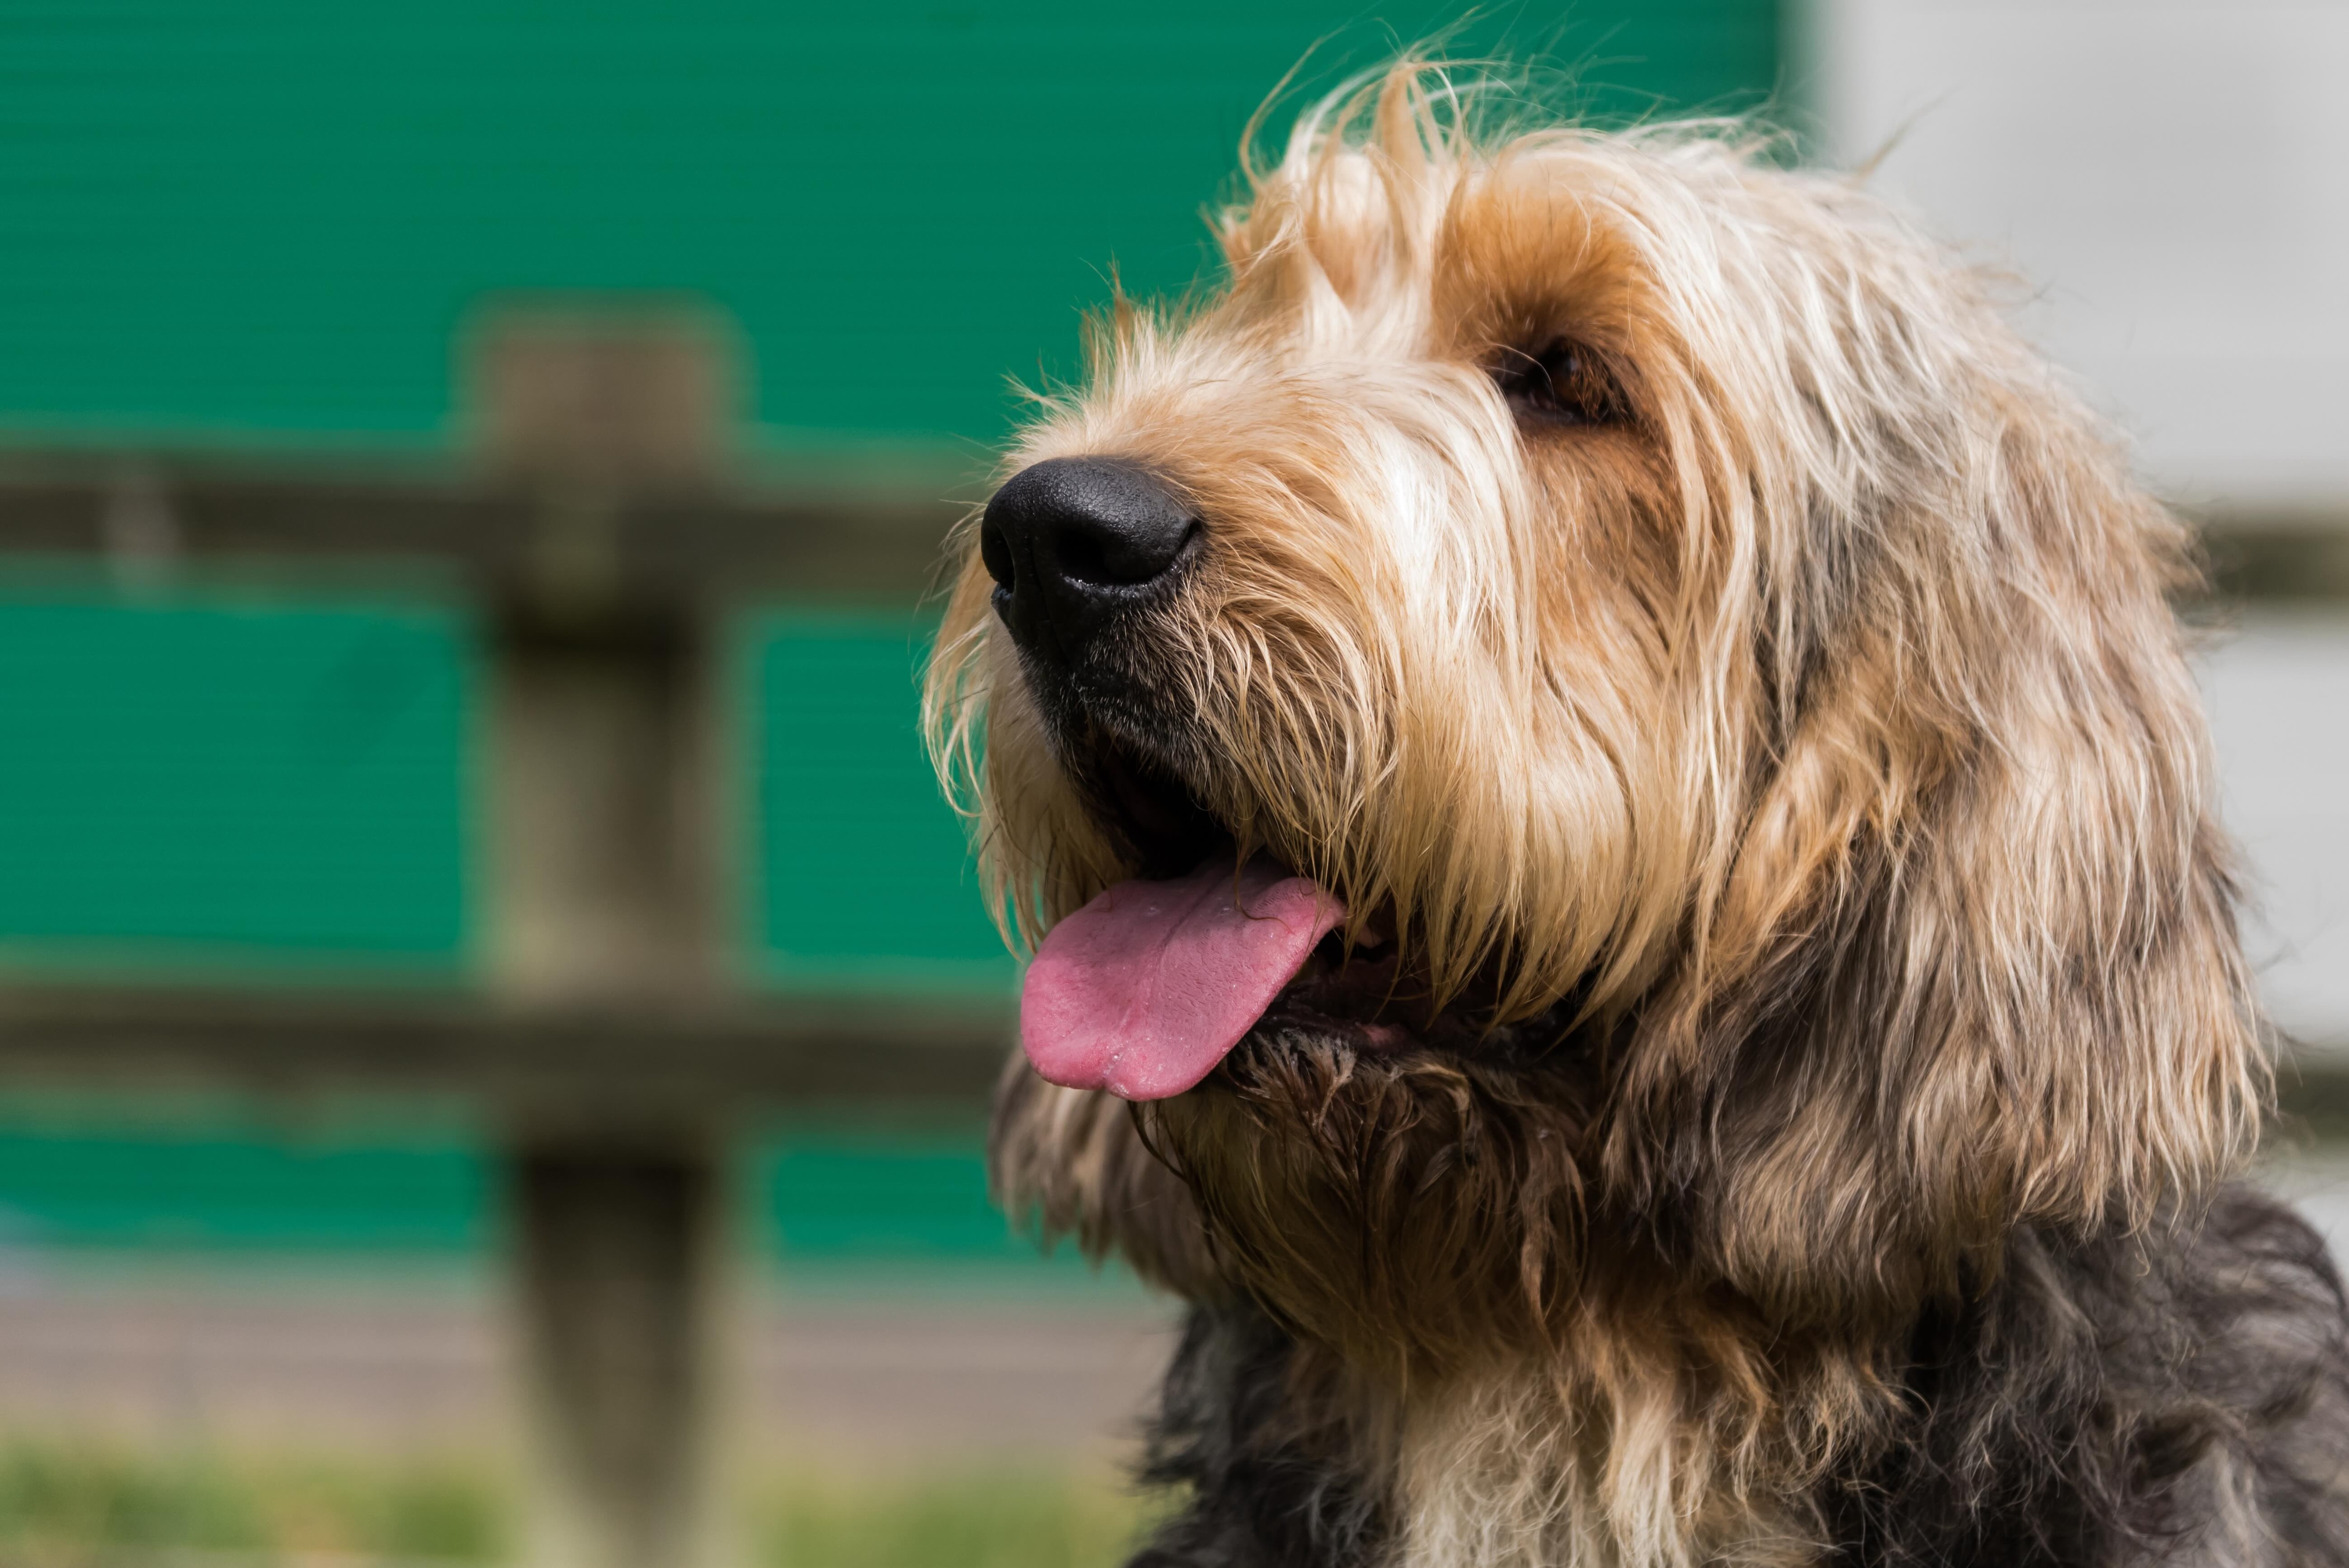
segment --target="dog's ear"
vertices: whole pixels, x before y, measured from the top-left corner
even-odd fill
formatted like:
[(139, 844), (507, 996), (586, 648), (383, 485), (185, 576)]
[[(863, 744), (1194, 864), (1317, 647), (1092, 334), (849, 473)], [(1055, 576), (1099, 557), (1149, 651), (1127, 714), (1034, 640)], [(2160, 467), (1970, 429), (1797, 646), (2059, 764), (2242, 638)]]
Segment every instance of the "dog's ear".
[(2266, 1087), (2224, 839), (2215, 823), (2205, 724), (2168, 597), (2187, 577), (2184, 536), (2062, 394), (1988, 376), (1970, 403), (1964, 387), (1920, 387), (1960, 425), (1908, 474), (1880, 448), (1845, 500), (1789, 494), (1805, 527), (1755, 546), (1764, 584), (1744, 627), (1757, 674), (1718, 721), (1746, 735), (1744, 817), (1722, 842), (1684, 973), (1649, 1019), (1628, 1060), (1606, 1159), (1627, 1200), (1682, 1217), (1690, 1262), (1786, 1314), (1852, 1315), (1958, 1287), (2017, 1222), (2078, 1232), (2185, 1215), (2250, 1147)]
[(1113, 1254), (1124, 1260), (1145, 1282), (1195, 1302), (1222, 1299), (1231, 1294), (1216, 1264), (1191, 1191), (1144, 1144), (1128, 1104), (1106, 1093), (1056, 1088), (1037, 1077), (1015, 1049), (999, 1085), (988, 1153), (994, 1201), (1019, 1224), (1032, 1229), (1046, 1244), (1069, 1237), (1095, 1263)]

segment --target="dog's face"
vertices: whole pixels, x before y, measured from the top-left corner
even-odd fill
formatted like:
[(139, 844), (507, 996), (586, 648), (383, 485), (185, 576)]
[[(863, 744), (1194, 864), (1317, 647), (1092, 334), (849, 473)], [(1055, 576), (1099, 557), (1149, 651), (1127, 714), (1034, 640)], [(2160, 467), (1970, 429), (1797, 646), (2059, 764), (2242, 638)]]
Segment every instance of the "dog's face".
[[(1206, 309), (1177, 322), (1130, 313), (1104, 327), (1092, 384), (1024, 436), (1010, 480), (984, 521), (950, 624), (988, 692), (988, 751), (1008, 784), (992, 797), (993, 848), (1012, 875), (1017, 912), (1045, 925), (1123, 874), (1169, 878), (1258, 850), (1341, 899), (1349, 918), (1305, 974), (1322, 1018), (1350, 1041), (1464, 1037), (1554, 1004), (1641, 921), (1667, 920), (1689, 882), (1690, 800), (1661, 615), (1677, 592), (1681, 508), (1651, 375), (1675, 376), (1667, 304), (1587, 186), (1565, 144), (1484, 170), (1393, 170), (1358, 152), (1315, 170), (1229, 229), (1234, 284)], [(1341, 988), (1330, 972), (1350, 940), (1354, 956)]]
[(1198, 309), (1162, 315), (1123, 306), (1096, 334), (1091, 377), (1028, 429), (971, 538), (931, 679), (935, 733), (976, 806), (983, 855), (1013, 923), (1040, 941), (1022, 1022), (1030, 1057), (1056, 1083), (1150, 1104), (1143, 1128), (1214, 1223), (1220, 1265), (1309, 1328), (1443, 1348), (1486, 1333), (1495, 1314), (1551, 1323), (1581, 1295), (1590, 1240), (1786, 1314), (1930, 1289), (2008, 1222), (2153, 1210), (2223, 1167), (2242, 1136), (2255, 1069), (2220, 849), (2206, 809), (2201, 726), (2163, 593), (2179, 578), (2175, 533), (1967, 275), (1856, 188), (1761, 167), (1714, 139), (1547, 130), (1482, 147), (1442, 124), (1414, 73), (1310, 121), (1224, 229), (1229, 284)]

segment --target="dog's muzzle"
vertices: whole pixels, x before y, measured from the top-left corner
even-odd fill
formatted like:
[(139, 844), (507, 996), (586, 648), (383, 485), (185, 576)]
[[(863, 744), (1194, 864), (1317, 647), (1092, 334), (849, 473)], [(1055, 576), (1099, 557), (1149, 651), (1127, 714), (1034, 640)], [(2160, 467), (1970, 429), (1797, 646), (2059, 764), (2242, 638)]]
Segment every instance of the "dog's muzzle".
[(986, 509), (980, 532), (981, 559), (996, 584), (993, 604), (1021, 651), (1031, 659), (1060, 669), (1071, 669), (1120, 615), (1160, 598), (1204, 531), (1201, 521), (1170, 486), (1137, 464), (1115, 459), (1064, 458), (1037, 462), (1005, 482)]

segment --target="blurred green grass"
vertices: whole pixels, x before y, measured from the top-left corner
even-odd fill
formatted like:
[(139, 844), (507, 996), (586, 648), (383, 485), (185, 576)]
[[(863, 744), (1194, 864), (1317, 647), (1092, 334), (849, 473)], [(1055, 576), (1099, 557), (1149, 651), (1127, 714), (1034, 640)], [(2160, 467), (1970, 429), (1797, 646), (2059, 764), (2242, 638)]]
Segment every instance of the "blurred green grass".
[[(317, 1563), (502, 1564), (517, 1556), (519, 1503), (508, 1468), (483, 1458), (274, 1457), (21, 1438), (0, 1441), (0, 1560), (13, 1568), (104, 1568), (202, 1561), (211, 1565)], [(875, 1476), (770, 1475), (746, 1491), (745, 1543), (755, 1568), (1115, 1568), (1161, 1506), (1094, 1475), (1028, 1471)]]
[(885, 1480), (793, 1478), (766, 1489), (755, 1507), (754, 1560), (763, 1568), (1116, 1568), (1163, 1505), (1102, 1480), (1030, 1472), (916, 1478)]
[(404, 1562), (494, 1563), (509, 1558), (513, 1539), (511, 1483), (494, 1465), (452, 1459), (258, 1458), (193, 1449), (170, 1451), (96, 1442), (20, 1438), (0, 1443), (0, 1559), (15, 1568), (80, 1568), (99, 1563), (161, 1561), (191, 1554), (266, 1563), (323, 1557)]

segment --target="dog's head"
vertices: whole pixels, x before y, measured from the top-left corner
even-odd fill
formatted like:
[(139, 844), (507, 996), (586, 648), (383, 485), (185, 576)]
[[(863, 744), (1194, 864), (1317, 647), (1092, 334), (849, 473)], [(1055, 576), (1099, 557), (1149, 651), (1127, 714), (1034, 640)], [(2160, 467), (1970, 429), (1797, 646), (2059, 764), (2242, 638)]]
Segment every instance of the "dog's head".
[(1311, 115), (1221, 227), (1229, 280), (1189, 309), (1118, 308), (1097, 327), (1085, 385), (1045, 405), (970, 533), (930, 680), (932, 727), (1009, 925), (1040, 945), (1026, 995), (1029, 1056), (1067, 1090), (1017, 1089), (1004, 1158), (1016, 1201), (1094, 1202), (1132, 1135), (1095, 1098), (1118, 1093), (1210, 1224), (1212, 1247), (1123, 1238), (1195, 1289), (1235, 1280), (1313, 1333), (1445, 1352), (1509, 1322), (1551, 1325), (1591, 1287), (1588, 1258), (1744, 1300), (1774, 1320), (1890, 1310), (1950, 1284), (2016, 1222), (2085, 1227), (2145, 1219), (2202, 1189), (2249, 1138), (2260, 1072), (2197, 702), (2166, 594), (2185, 580), (2183, 540), (2052, 373), (2002, 320), (1985, 284), (1851, 181), (1776, 168), (1719, 131), (1469, 133), (1440, 77), (1407, 67)]

